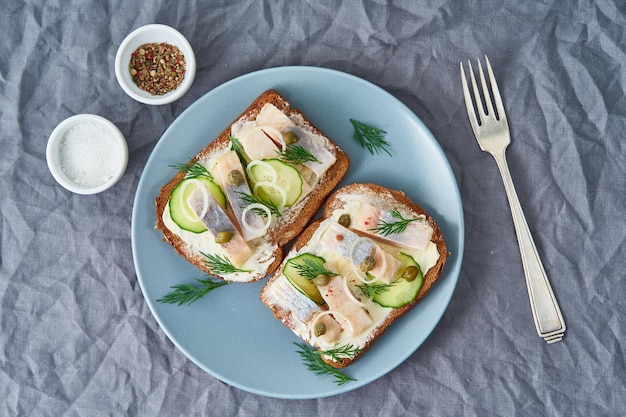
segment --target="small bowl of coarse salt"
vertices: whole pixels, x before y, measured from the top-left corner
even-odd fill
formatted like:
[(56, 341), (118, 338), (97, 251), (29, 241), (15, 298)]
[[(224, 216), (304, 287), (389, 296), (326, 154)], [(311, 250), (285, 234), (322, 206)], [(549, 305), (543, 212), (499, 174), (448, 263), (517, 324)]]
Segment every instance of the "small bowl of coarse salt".
[(120, 130), (111, 122), (105, 118), (92, 114), (79, 114), (68, 118), (61, 122), (52, 132), (47, 143), (46, 154), (47, 163), (51, 173), (57, 182), (69, 191), (79, 194), (95, 194), (110, 188), (119, 181), (126, 169), (128, 161), (128, 149), (126, 141)]
[(117, 51), (115, 59), (115, 72), (117, 80), (123, 90), (132, 98), (144, 104), (159, 105), (168, 104), (182, 97), (190, 88), (194, 80), (196, 72), (196, 63), (193, 49), (185, 37), (175, 29), (169, 26), (161, 24), (150, 24), (141, 27), (130, 33), (122, 42)]

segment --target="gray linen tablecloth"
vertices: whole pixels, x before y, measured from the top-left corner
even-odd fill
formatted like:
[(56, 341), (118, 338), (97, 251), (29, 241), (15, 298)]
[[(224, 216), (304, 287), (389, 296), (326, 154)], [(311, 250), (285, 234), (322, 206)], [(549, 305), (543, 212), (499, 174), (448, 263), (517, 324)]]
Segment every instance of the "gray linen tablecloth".
[[(626, 254), (624, 215), (626, 204), (626, 8), (621, 1), (339, 1), (168, 1), (2, 1), (0, 7), (0, 303), (0, 416), (170, 416), (187, 415), (246, 416), (415, 416), (617, 416), (626, 414), (626, 287), (624, 283)], [(458, 284), (446, 312), (429, 338), (402, 365), (370, 384), (338, 396), (306, 400), (267, 398), (227, 385), (199, 368), (175, 347), (155, 321), (143, 297), (131, 254), (131, 213), (136, 189), (145, 163), (163, 132), (190, 104), (223, 82), (256, 70), (290, 65), (325, 67), (356, 75), (387, 90), (410, 108), (435, 135), (449, 160), (461, 191), (465, 220), (465, 252)], [(514, 229), (500, 176), (492, 158), (478, 149), (468, 123), (460, 85), (459, 63), (488, 53), (503, 93), (513, 137), (507, 156), (518, 194), (569, 328), (564, 341), (549, 346), (537, 336), (532, 320)], [(124, 177), (112, 189), (95, 196), (74, 195), (57, 184), (47, 168), (45, 152), (48, 135), (61, 120), (78, 113), (96, 113), (114, 122), (127, 138), (131, 157)], [(149, 23), (166, 23), (186, 35), (196, 53), (199, 71), (190, 92), (173, 104), (152, 107), (131, 100), (116, 83), (113, 66), (116, 49), (131, 30)]]

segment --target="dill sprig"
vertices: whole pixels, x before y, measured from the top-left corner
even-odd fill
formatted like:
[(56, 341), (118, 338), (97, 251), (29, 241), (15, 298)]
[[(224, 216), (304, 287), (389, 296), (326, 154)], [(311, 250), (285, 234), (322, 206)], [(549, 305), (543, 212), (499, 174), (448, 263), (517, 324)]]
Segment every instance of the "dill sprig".
[(213, 274), (220, 275), (224, 275), (237, 272), (251, 272), (250, 270), (246, 270), (240, 269), (235, 267), (229, 259), (225, 256), (214, 255), (200, 252), (205, 258), (205, 264)]
[(203, 297), (210, 292), (220, 287), (228, 284), (230, 282), (221, 280), (217, 281), (208, 278), (206, 279), (199, 279), (195, 280), (201, 285), (183, 284), (178, 284), (171, 287), (174, 290), (170, 292), (163, 297), (157, 300), (157, 302), (172, 304), (177, 304), (178, 306), (191, 304)]
[(179, 164), (171, 165), (171, 167), (176, 169), (179, 171), (184, 173), (186, 178), (190, 178), (205, 177), (209, 179), (214, 180), (211, 174), (206, 167), (199, 162), (195, 161), (196, 162), (190, 162), (186, 164)]
[(307, 162), (314, 162), (321, 163), (309, 150), (300, 145), (289, 145), (285, 150), (277, 151), (280, 159), (289, 164), (294, 165), (303, 164)]
[(384, 293), (390, 290), (394, 286), (394, 282), (390, 284), (379, 284), (357, 285), (357, 286), (366, 297), (371, 298), (375, 295), (379, 295)]
[(309, 280), (313, 279), (320, 275), (326, 275), (330, 277), (337, 276), (339, 275), (325, 268), (323, 264), (307, 258), (301, 261), (303, 263), (297, 262), (292, 263), (294, 268), (298, 271), (299, 275)]
[[(329, 352), (338, 359), (352, 357), (358, 353), (358, 349), (353, 349), (351, 345), (346, 346), (349, 349), (344, 351), (351, 356), (341, 355), (344, 348), (334, 349), (330, 351), (319, 351), (303, 343), (293, 343), (300, 348), (297, 352), (301, 357), (308, 369), (318, 375), (329, 375), (335, 378), (334, 382), (340, 386), (351, 381), (355, 381), (357, 380), (344, 374), (336, 368), (325, 362), (321, 357), (321, 355), (328, 355)], [(342, 356), (340, 358), (336, 355)]]
[(244, 168), (247, 166), (247, 162), (244, 155), (245, 155), (243, 146), (242, 145), (238, 138), (237, 138), (233, 136), (229, 135), (229, 137), (231, 144), (232, 149), (235, 151), (241, 163)]
[(357, 348), (354, 348), (351, 344), (347, 344), (339, 347), (318, 352), (322, 355), (330, 357), (333, 361), (340, 361), (346, 358), (354, 358), (361, 350)]
[(354, 128), (353, 140), (362, 147), (367, 149), (372, 155), (378, 154), (380, 150), (385, 151), (390, 157), (391, 154), (387, 147), (391, 146), (385, 139), (384, 137), (387, 132), (381, 129), (379, 129), (353, 119), (349, 119)]
[(369, 229), (378, 233), (384, 236), (401, 233), (407, 228), (408, 224), (414, 221), (420, 220), (420, 217), (411, 219), (405, 219), (399, 211), (393, 208), (390, 213), (393, 218), (398, 219), (398, 221), (388, 222), (384, 220), (380, 220), (377, 225), (377, 227)]
[[(237, 192), (241, 197), (243, 202), (247, 205), (254, 204), (259, 204), (263, 205), (269, 209), (271, 213), (277, 217), (277, 218), (281, 217), (280, 211), (277, 205), (270, 202), (269, 203), (253, 195), (248, 194), (243, 192)], [(267, 212), (261, 209), (257, 208), (256, 209), (252, 209), (252, 211), (264, 217), (267, 217)]]

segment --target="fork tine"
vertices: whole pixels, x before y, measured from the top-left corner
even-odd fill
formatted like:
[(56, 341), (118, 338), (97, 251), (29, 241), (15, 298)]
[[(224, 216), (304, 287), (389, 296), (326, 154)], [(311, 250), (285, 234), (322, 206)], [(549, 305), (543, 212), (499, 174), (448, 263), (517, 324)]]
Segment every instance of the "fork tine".
[[(492, 102), (490, 90), (487, 85), (483, 70), (481, 63), (479, 59), (477, 59), (478, 64), (479, 76), (483, 93), (485, 105), (486, 105), (486, 114), (495, 116), (493, 107)], [(492, 79), (490, 76), (490, 82)], [(490, 66), (488, 66), (489, 71)]]
[[(463, 63), (460, 63), (460, 68), (462, 79), (462, 87), (468, 116), (470, 120), (470, 124), (473, 130), (475, 129), (475, 126), (478, 126), (478, 122), (474, 108), (472, 99), (467, 82), (465, 72), (463, 67)], [(471, 70), (471, 63), (470, 65), (470, 72)]]
[(472, 66), (471, 61), (468, 61), (470, 78), (474, 96), (476, 107), (478, 114), (478, 118), (479, 122), (484, 120), (486, 116), (486, 112), (481, 98), (481, 94), (478, 87)]
[(498, 120), (502, 120), (506, 121), (506, 115), (503, 104), (502, 100), (496, 80), (491, 67), (490, 62), (487, 56), (485, 54), (485, 59), (489, 78), (491, 86), (493, 93), (493, 99), (495, 103), (497, 112)]

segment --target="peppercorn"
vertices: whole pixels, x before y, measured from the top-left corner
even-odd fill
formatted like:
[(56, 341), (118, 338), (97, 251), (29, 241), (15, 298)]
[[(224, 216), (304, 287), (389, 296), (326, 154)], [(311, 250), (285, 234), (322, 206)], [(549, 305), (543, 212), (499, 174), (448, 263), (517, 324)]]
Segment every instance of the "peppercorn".
[(175, 46), (163, 42), (161, 43), (149, 43), (139, 46), (131, 55), (131, 59), (129, 63), (129, 71), (133, 80), (139, 88), (154, 95), (164, 95), (176, 89), (182, 82), (184, 78), (186, 70), (186, 64), (184, 54)]

